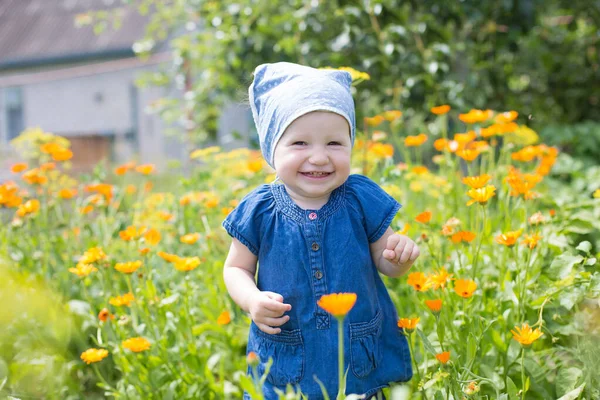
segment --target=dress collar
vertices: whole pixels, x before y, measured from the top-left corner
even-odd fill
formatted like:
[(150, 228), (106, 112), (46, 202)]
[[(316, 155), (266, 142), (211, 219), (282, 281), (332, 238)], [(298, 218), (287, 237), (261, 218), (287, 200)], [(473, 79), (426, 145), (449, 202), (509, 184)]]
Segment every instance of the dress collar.
[(287, 192), (283, 184), (270, 184), (271, 188), (277, 207), (281, 212), (300, 223), (304, 223), (308, 221), (314, 220), (318, 221), (326, 218), (335, 212), (343, 202), (345, 195), (347, 181), (340, 186), (332, 191), (328, 200), (327, 203), (318, 210), (310, 209), (305, 210), (298, 206), (291, 198)]

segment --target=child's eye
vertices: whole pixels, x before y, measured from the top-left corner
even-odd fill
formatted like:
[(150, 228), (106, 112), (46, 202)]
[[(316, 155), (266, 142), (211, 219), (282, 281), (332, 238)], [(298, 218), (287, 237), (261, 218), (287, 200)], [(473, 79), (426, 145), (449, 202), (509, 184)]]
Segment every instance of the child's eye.
[(341, 143), (336, 141), (333, 141), (328, 144), (330, 145), (341, 145)]
[(307, 143), (303, 141), (297, 141), (292, 144), (294, 145), (304, 145)]

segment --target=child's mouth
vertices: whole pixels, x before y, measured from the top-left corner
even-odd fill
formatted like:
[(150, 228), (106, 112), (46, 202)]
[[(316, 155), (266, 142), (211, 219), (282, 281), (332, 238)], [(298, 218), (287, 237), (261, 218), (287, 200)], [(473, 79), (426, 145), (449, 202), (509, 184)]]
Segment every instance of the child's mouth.
[(300, 172), (302, 175), (307, 177), (311, 179), (323, 179), (331, 175), (333, 173), (331, 172)]

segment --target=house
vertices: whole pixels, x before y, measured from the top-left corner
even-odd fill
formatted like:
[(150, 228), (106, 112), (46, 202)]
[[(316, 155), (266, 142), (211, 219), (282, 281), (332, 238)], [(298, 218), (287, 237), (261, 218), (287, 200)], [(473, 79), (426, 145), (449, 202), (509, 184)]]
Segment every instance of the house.
[[(143, 38), (147, 17), (142, 16), (132, 7), (124, 7), (120, 0), (1, 0), (0, 5), (0, 171), (5, 171), (15, 157), (8, 143), (25, 128), (36, 127), (70, 139), (74, 154), (73, 163), (74, 171), (88, 171), (101, 160), (124, 162), (135, 156), (142, 162), (151, 162), (163, 167), (169, 159), (186, 159), (187, 151), (178, 138), (166, 136), (164, 123), (159, 116), (150, 114), (145, 111), (152, 102), (162, 97), (181, 96), (177, 89), (152, 87), (140, 89), (133, 82), (142, 71), (154, 71), (170, 63), (170, 55), (167, 43), (157, 46), (157, 50), (147, 59), (138, 59), (132, 49), (135, 42)], [(121, 9), (122, 27), (117, 30), (109, 29), (97, 36), (91, 26), (77, 27), (75, 23), (77, 16), (92, 10), (114, 10), (117, 6)], [(219, 142), (227, 141), (229, 131), (249, 132), (251, 120), (249, 112), (235, 105), (229, 105), (225, 111), (219, 131)]]

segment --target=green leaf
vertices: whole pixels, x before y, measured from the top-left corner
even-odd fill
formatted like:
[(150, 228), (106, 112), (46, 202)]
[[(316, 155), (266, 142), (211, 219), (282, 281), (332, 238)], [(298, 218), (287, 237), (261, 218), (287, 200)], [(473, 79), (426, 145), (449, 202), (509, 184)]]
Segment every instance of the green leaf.
[(558, 372), (555, 383), (557, 396), (563, 396), (575, 389), (576, 385), (583, 375), (583, 371), (581, 369), (574, 367), (568, 368), (561, 368)]
[(417, 332), (423, 343), (426, 350), (429, 351), (434, 357), (437, 353), (438, 354), (435, 348), (432, 346), (427, 337), (421, 330), (422, 329), (417, 328)]
[(574, 266), (581, 263), (584, 258), (580, 255), (575, 255), (568, 253), (564, 253), (554, 259), (551, 264), (547, 271), (548, 276), (554, 279), (563, 279), (568, 276), (571, 272)]
[(475, 357), (477, 352), (477, 339), (473, 333), (470, 333), (467, 340), (467, 365), (471, 365), (472, 359), (473, 361)]
[(576, 248), (576, 249), (584, 252), (587, 254), (589, 254), (592, 248), (592, 246), (590, 242), (588, 241), (584, 241), (580, 243), (579, 244)]
[(518, 390), (516, 386), (510, 377), (507, 377), (507, 390), (509, 399), (517, 399), (518, 397)]
[(579, 398), (584, 389), (586, 384), (584, 383), (577, 388), (571, 391), (558, 399), (559, 400), (575, 400)]

